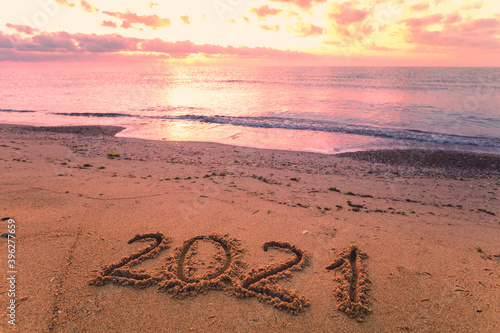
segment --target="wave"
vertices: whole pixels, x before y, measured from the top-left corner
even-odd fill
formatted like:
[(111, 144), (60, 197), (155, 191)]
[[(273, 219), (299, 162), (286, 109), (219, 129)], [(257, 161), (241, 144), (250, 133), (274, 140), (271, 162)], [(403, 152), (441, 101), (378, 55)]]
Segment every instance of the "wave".
[(267, 128), (277, 128), (297, 130), (305, 130), (360, 135), (402, 140), (409, 140), (447, 144), (470, 145), (496, 147), (500, 148), (500, 139), (494, 138), (470, 136), (465, 136), (433, 132), (411, 129), (405, 129), (389, 128), (370, 126), (339, 123), (332, 121), (324, 121), (301, 119), (286, 118), (266, 117), (244, 117), (212, 116), (187, 115), (174, 117), (178, 119), (183, 119), (209, 123), (226, 124), (236, 126)]
[(50, 113), (55, 115), (72, 116), (77, 116), (96, 117), (135, 117), (137, 116), (131, 114), (117, 113), (79, 113), (75, 112), (67, 113), (60, 112), (58, 113)]
[(172, 120), (184, 120), (205, 123), (219, 124), (237, 126), (259, 128), (270, 128), (338, 133), (367, 136), (391, 139), (427, 142), (445, 144), (468, 145), (500, 148), (500, 138), (471, 136), (464, 136), (451, 134), (432, 132), (415, 129), (408, 129), (381, 127), (341, 123), (332, 121), (271, 117), (245, 117), (190, 115), (168, 116), (155, 116), (139, 115), (116, 113), (54, 113), (59, 115), (76, 116), (117, 117), (135, 117), (145, 119)]
[(219, 83), (240, 84), (254, 84), (276, 86), (281, 86), (286, 85), (296, 87), (310, 87), (342, 89), (350, 88), (361, 89), (388, 90), (420, 91), (453, 90), (470, 90), (477, 91), (477, 89), (488, 89), (490, 95), (493, 91), (500, 89), (500, 87), (490, 84), (479, 84), (472, 82), (465, 84), (461, 84), (451, 80), (447, 81), (439, 80), (434, 80), (415, 82), (402, 82), (398, 83), (392, 82), (385, 84), (381, 84), (378, 80), (375, 82), (368, 82), (348, 81), (358, 77), (350, 77), (347, 81), (341, 78), (337, 81), (330, 78), (322, 81), (305, 79), (298, 82), (294, 80), (285, 80), (287, 79), (277, 80), (269, 79), (265, 81), (233, 79), (225, 80), (216, 80), (211, 82)]
[(0, 109), (0, 112), (9, 112), (26, 113), (34, 113), (37, 111), (29, 110), (21, 110), (5, 109)]

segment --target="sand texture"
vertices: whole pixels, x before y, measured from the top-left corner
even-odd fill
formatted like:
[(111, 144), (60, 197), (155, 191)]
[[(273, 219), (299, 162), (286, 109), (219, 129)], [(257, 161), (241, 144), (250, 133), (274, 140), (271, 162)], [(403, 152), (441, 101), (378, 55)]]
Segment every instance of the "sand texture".
[(366, 270), (361, 260), (367, 258), (367, 254), (359, 250), (356, 246), (350, 245), (341, 251), (333, 263), (325, 269), (332, 270), (339, 269), (341, 273), (341, 277), (337, 277), (335, 281), (340, 283), (334, 289), (334, 294), (338, 302), (337, 309), (343, 312), (347, 315), (360, 321), (364, 320), (365, 316), (371, 312), (368, 306), (369, 302), (368, 298), (369, 286), (370, 282), (367, 276)]
[[(500, 326), (500, 196), (499, 156), (439, 151), (389, 151), (350, 153), (337, 156), (312, 153), (257, 149), (207, 143), (146, 141), (113, 136), (122, 128), (100, 126), (56, 128), (0, 125), (0, 215), (2, 226), (0, 241), (4, 265), (0, 293), (0, 304), (6, 308), (11, 300), (7, 266), (9, 240), (15, 240), (15, 327), (9, 324), (7, 315), (0, 322), (0, 332), (399, 332), (496, 332)], [(15, 219), (15, 239), (9, 239), (8, 228)]]

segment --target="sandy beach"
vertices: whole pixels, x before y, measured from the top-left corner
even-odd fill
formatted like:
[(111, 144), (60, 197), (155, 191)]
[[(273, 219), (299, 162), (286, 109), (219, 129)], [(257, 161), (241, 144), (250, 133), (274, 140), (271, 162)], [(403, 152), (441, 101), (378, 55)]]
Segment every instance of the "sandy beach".
[[(500, 327), (500, 156), (440, 151), (388, 151), (349, 153), (340, 155), (257, 149), (199, 142), (164, 142), (115, 137), (121, 127), (31, 127), (0, 124), (0, 192), (2, 227), (3, 278), (0, 284), (0, 300), (4, 311), (15, 299), (15, 318), (3, 315), (0, 331), (35, 332), (444, 332), (493, 332)], [(9, 245), (15, 245), (15, 270), (7, 268)]]

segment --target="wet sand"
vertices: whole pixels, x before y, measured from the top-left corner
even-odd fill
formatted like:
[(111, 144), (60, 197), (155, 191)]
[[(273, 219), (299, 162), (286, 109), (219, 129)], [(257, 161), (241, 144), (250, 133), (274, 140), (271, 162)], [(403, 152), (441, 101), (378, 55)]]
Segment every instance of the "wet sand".
[[(420, 150), (364, 152), (335, 155), (256, 149), (208, 143), (152, 141), (114, 137), (122, 128), (97, 126), (85, 127), (34, 127), (0, 125), (0, 218), (10, 217), (15, 223), (15, 297), (10, 297), (7, 267), (0, 285), (0, 300), (5, 307), (15, 298), (15, 326), (9, 325), (7, 315), (0, 323), (0, 331), (67, 332), (169, 331), (174, 332), (394, 332), (414, 331), (437, 332), (493, 332), (500, 324), (500, 204), (500, 157), (492, 155)], [(6, 263), (9, 239), (0, 238)], [(8, 220), (3, 221), (1, 233), (7, 233)]]

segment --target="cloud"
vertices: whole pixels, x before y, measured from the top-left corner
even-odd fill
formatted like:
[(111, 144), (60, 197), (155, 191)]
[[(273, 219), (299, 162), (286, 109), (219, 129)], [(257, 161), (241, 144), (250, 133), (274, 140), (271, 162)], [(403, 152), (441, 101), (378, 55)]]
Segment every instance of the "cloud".
[(187, 15), (183, 16), (180, 16), (180, 19), (184, 22), (182, 23), (189, 24), (190, 24), (189, 16)]
[(463, 19), (462, 18), (459, 14), (451, 14), (446, 16), (446, 20), (443, 22), (446, 24), (451, 24), (459, 22)]
[(420, 18), (410, 18), (405, 21), (405, 24), (411, 27), (411, 28), (415, 28), (423, 26), (428, 26), (428, 25), (440, 23), (443, 19), (445, 17), (441, 14), (435, 14), (427, 16)]
[(81, 0), (80, 4), (81, 6), (81, 8), (90, 13), (97, 12), (99, 12), (99, 8), (98, 10), (97, 8), (86, 1), (85, 0)]
[(315, 58), (315, 56), (310, 54), (294, 51), (286, 51), (262, 47), (254, 47), (254, 48), (242, 46), (237, 47), (229, 46), (224, 46), (209, 44), (197, 45), (190, 41), (166, 42), (158, 38), (151, 40), (145, 40), (140, 43), (142, 51), (147, 51), (151, 52), (168, 54), (175, 57), (183, 57), (192, 54), (201, 54), (219, 56), (235, 56), (246, 57), (286, 59), (294, 58), (298, 59), (302, 58), (307, 59)]
[[(452, 24), (446, 24), (449, 18), (445, 18), (440, 14), (436, 14), (417, 19), (407, 19), (405, 22), (409, 29), (407, 35), (407, 41), (419, 48), (427, 46), (431, 46), (435, 48), (444, 48), (456, 50), (458, 52), (470, 51), (472, 49), (495, 50), (499, 53), (500, 47), (500, 19), (492, 18), (470, 19), (466, 21), (460, 21), (458, 17), (451, 17)], [(435, 30), (431, 31), (427, 29), (428, 26), (436, 23), (443, 23), (444, 20), (444, 24), (441, 30)]]
[(78, 47), (70, 38), (70, 34), (65, 32), (60, 32), (55, 34), (43, 33), (33, 36), (31, 40), (32, 43), (23, 44), (28, 50), (35, 49), (43, 51), (57, 52), (68, 51), (77, 51)]
[(113, 28), (117, 28), (117, 24), (115, 22), (104, 20), (101, 24), (101, 26)]
[(145, 40), (141, 42), (141, 50), (143, 51), (161, 53), (179, 55), (185, 56), (192, 53), (198, 53), (197, 45), (189, 41), (166, 42), (158, 38), (151, 40)]
[(1, 38), (0, 44), (0, 48), (13, 49), (23, 52), (73, 52), (77, 50), (73, 41), (68, 39), (69, 34), (65, 32), (53, 33), (55, 34), (43, 33), (29, 37), (23, 38), (17, 35), (4, 35), (1, 37), (7, 37), (10, 43), (5, 44), (5, 38)]
[(260, 25), (260, 28), (264, 30), (269, 31), (278, 32), (280, 28), (280, 26), (278, 25), (271, 26), (269, 25)]
[(331, 28), (330, 32), (335, 32), (339, 38), (349, 43), (356, 40), (360, 41), (369, 36), (373, 32), (373, 28), (369, 20), (368, 15), (371, 11), (369, 9), (361, 8), (356, 8), (358, 2), (346, 2), (342, 3), (331, 3), (327, 15), (327, 19), (330, 24)]
[(33, 35), (35, 32), (39, 32), (39, 29), (24, 25), (17, 25), (8, 23), (5, 25), (9, 28), (16, 30), (17, 32), (29, 35)]
[(304, 38), (305, 37), (313, 37), (322, 35), (324, 33), (324, 29), (321, 27), (308, 23), (306, 24), (304, 23), (300, 23), (294, 28), (289, 29), (297, 33), (296, 37)]
[(153, 8), (155, 6), (159, 6), (159, 4), (157, 3), (149, 3), (148, 7), (149, 5), (149, 8)]
[(11, 39), (14, 36), (9, 37), (9, 35), (4, 34), (1, 30), (0, 33), (0, 49), (8, 49), (13, 47), (13, 45)]
[(127, 38), (116, 34), (110, 35), (80, 34), (70, 34), (66, 32), (48, 33), (43, 32), (30, 38), (19, 39), (15, 43), (16, 50), (30, 53), (33, 52), (53, 52), (69, 54), (88, 53), (104, 53), (124, 51), (136, 51), (139, 39), (131, 38)]
[(478, 2), (473, 2), (465, 3), (461, 8), (461, 10), (470, 10), (479, 9), (483, 7), (483, 3), (480, 1), (476, 1)]
[(244, 16), (242, 16), (243, 20), (248, 24), (250, 23), (250, 21), (248, 17)]
[(374, 43), (370, 44), (372, 45), (368, 45), (367, 44), (366, 49), (370, 50), (381, 51), (396, 51), (397, 49), (387, 47), (383, 46), (378, 46)]
[(324, 3), (327, 1), (325, 0), (272, 0), (270, 1), (282, 3), (292, 4), (304, 10), (308, 10), (309, 9), (314, 5)]
[(117, 34), (105, 35), (87, 34), (83, 34), (79, 33), (68, 37), (78, 43), (79, 51), (89, 52), (94, 53), (104, 53), (126, 51), (130, 52), (138, 50), (138, 43), (142, 40), (137, 38), (125, 37)]
[(483, 30), (487, 30), (491, 32), (492, 33), (498, 32), (498, 31), (500, 27), (500, 21), (499, 19), (491, 18), (484, 18), (480, 19), (476, 19), (469, 23), (464, 25), (464, 28), (468, 30), (474, 30), (472, 31)]
[(347, 25), (352, 23), (361, 22), (366, 18), (369, 12), (368, 10), (360, 9), (353, 8), (351, 2), (346, 2), (339, 4), (333, 4), (333, 10), (328, 15), (330, 18), (335, 20), (338, 24)]
[(103, 11), (104, 14), (121, 19), (122, 21), (121, 27), (126, 29), (130, 28), (134, 28), (132, 24), (142, 24), (146, 26), (150, 27), (154, 30), (160, 28), (167, 27), (171, 25), (171, 20), (167, 18), (162, 18), (157, 15), (139, 15), (128, 10), (124, 13)]
[(67, 0), (55, 0), (55, 2), (63, 6), (74, 7), (75, 5), (75, 4), (70, 2)]
[(59, 32), (51, 33), (43, 32), (28, 38), (21, 38), (15, 35), (10, 35), (11, 45), (0, 45), (0, 48), (14, 48), (18, 51), (30, 53), (37, 52), (53, 52), (69, 54), (88, 53), (104, 53), (124, 51), (136, 51), (138, 43), (140, 39), (121, 36), (117, 34), (107, 35), (85, 34), (80, 33), (72, 34), (65, 32)]
[(424, 11), (429, 9), (429, 4), (427, 3), (420, 3), (413, 5), (409, 8), (413, 11)]
[(255, 14), (257, 15), (259, 19), (266, 19), (266, 16), (274, 16), (282, 12), (284, 10), (279, 9), (271, 8), (267, 5), (265, 5), (258, 8), (254, 8), (250, 9), (250, 12)]
[(199, 45), (189, 41), (166, 42), (158, 38), (154, 39), (145, 39), (126, 37), (116, 34), (101, 35), (91, 34), (59, 32), (51, 33), (43, 32), (33, 36), (22, 38), (18, 35), (10, 35), (0, 32), (0, 59), (4, 61), (83, 61), (108, 59), (112, 56), (117, 57), (123, 60), (141, 58), (183, 59), (192, 54), (201, 54), (213, 57), (226, 57), (268, 59), (307, 59), (316, 58), (313, 55), (301, 52), (280, 50), (261, 47), (252, 48), (242, 46), (238, 47), (207, 44)]

